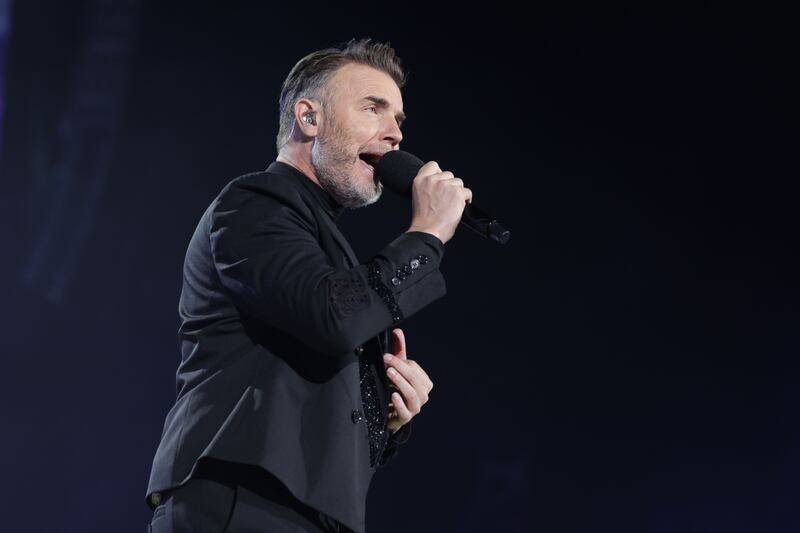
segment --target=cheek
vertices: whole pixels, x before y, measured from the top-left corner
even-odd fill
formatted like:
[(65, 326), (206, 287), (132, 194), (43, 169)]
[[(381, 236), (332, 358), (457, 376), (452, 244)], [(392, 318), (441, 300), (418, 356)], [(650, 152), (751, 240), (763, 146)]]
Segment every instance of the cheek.
[(364, 148), (368, 147), (378, 134), (378, 124), (376, 120), (369, 120), (369, 117), (360, 117), (356, 116), (348, 116), (346, 120), (337, 124), (336, 131), (331, 131), (331, 135), (339, 138), (335, 140), (342, 146), (347, 146), (347, 149), (355, 154), (361, 152)]
[(364, 116), (351, 121), (349, 131), (351, 138), (360, 142), (367, 142), (378, 134), (379, 122), (372, 117)]

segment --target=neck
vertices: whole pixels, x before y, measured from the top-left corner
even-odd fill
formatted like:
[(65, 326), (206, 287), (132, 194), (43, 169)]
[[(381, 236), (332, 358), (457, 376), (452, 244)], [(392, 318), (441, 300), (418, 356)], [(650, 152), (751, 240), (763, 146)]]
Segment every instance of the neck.
[(290, 140), (280, 151), (276, 159), (278, 161), (292, 166), (307, 176), (308, 178), (319, 186), (321, 186), (319, 181), (315, 174), (311, 164), (310, 143), (299, 146)]

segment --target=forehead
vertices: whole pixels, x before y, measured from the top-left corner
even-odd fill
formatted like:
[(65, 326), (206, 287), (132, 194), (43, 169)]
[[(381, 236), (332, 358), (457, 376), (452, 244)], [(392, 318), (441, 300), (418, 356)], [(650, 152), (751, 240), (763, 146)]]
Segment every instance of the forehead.
[(358, 101), (368, 96), (377, 96), (386, 99), (398, 110), (402, 110), (402, 96), (399, 88), (390, 75), (380, 70), (362, 64), (346, 64), (336, 72), (331, 80), (331, 87), (334, 98)]

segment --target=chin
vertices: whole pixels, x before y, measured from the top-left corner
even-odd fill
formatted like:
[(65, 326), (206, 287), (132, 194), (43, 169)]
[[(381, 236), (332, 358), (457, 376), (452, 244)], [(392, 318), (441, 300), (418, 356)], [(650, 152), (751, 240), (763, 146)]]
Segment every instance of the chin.
[(370, 205), (378, 201), (382, 194), (382, 189), (380, 189), (363, 205)]
[(373, 189), (369, 194), (359, 194), (357, 200), (351, 203), (351, 207), (354, 208), (364, 207), (372, 204), (378, 201), (382, 194), (383, 187), (382, 184), (379, 184), (377, 189)]

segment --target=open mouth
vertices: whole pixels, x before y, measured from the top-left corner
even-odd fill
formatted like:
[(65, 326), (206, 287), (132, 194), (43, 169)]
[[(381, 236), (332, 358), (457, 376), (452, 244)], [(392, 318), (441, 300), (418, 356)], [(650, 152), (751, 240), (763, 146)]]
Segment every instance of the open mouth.
[(359, 157), (363, 164), (366, 166), (374, 173), (375, 168), (380, 160), (383, 154), (367, 153), (360, 153)]

